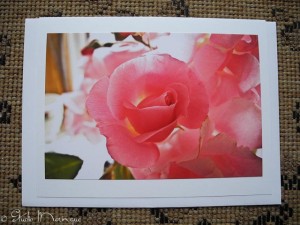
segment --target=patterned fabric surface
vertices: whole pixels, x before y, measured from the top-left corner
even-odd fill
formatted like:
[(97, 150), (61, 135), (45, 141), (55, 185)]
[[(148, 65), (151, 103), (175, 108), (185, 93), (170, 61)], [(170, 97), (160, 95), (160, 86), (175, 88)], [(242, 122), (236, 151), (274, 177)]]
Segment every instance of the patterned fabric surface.
[[(300, 219), (300, 148), (300, 9), (300, 0), (253, 1), (249, 0), (226, 0), (222, 1), (216, 0), (207, 1), (189, 0), (129, 0), (125, 1), (113, 0), (85, 0), (63, 1), (29, 0), (25, 1), (17, 0), (1, 0), (0, 5), (0, 223), (7, 224), (72, 224), (72, 218), (77, 220), (77, 224), (101, 224), (106, 225), (129, 224), (183, 224), (197, 225), (222, 224), (270, 224), (274, 225), (287, 224), (300, 225)], [(121, 209), (79, 208), (26, 208), (21, 206), (21, 150), (22, 76), (24, 33), (24, 18), (49, 17), (59, 17), (61, 16), (162, 16), (185, 17), (226, 18), (253, 19), (261, 19), (277, 22), (279, 77), (280, 116), (281, 166), (282, 176), (282, 203), (278, 206), (255, 206), (192, 208)], [(40, 212), (46, 212), (54, 216), (45, 216), (42, 222), (36, 220)]]

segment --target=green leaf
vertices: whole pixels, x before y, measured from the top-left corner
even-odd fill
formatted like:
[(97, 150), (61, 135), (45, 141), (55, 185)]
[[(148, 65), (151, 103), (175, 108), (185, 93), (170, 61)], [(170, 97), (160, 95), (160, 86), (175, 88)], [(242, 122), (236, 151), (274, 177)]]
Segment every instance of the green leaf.
[(129, 169), (126, 167), (118, 163), (117, 163), (115, 168), (114, 171), (114, 179), (118, 180), (127, 179), (133, 179), (133, 177)]
[(78, 173), (82, 166), (83, 162), (79, 157), (71, 155), (61, 154), (51, 152), (49, 153), (45, 153), (45, 178), (48, 179), (74, 179)]
[(115, 163), (109, 165), (105, 168), (104, 173), (100, 178), (100, 179), (111, 180), (121, 180), (130, 179), (134, 179), (134, 178), (129, 169), (126, 167), (122, 165), (117, 162), (113, 162)]

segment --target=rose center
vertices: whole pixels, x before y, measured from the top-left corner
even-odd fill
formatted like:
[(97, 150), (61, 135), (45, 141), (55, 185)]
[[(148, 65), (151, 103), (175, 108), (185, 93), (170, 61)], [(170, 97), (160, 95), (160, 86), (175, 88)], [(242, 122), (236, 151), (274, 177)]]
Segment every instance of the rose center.
[(167, 92), (165, 96), (165, 101), (166, 105), (170, 106), (171, 105), (175, 103), (175, 99), (172, 93), (171, 92)]

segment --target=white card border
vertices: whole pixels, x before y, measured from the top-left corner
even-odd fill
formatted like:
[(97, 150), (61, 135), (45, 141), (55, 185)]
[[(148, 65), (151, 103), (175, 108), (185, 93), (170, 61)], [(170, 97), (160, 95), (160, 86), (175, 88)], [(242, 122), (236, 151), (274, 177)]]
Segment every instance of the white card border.
[[(279, 204), (281, 200), (280, 177), (278, 89), (276, 27), (275, 23), (253, 20), (238, 20), (179, 18), (118, 18), (114, 17), (104, 18), (93, 18), (50, 18), (26, 19), (24, 55), (23, 99), (22, 164), (22, 202), (24, 206), (71, 206), (100, 207), (170, 207), (203, 206), (242, 205)], [(44, 85), (46, 33), (81, 33), (85, 32), (102, 33), (112, 31), (141, 31), (191, 33), (199, 32), (212, 33), (228, 33), (259, 34), (262, 95), (263, 146), (268, 150), (263, 150), (263, 177), (183, 180), (121, 181), (74, 180), (43, 180), (44, 168), (41, 163), (44, 156), (43, 128), (44, 108)], [(120, 184), (123, 188), (120, 192)]]

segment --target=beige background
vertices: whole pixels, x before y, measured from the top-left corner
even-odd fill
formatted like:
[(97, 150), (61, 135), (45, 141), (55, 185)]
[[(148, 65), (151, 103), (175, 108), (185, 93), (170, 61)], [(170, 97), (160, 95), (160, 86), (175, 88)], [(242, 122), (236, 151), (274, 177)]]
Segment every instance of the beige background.
[[(207, 224), (289, 224), (296, 225), (300, 224), (300, 161), (300, 42), (300, 0), (255, 1), (245, 0), (241, 1), (231, 0), (218, 1), (178, 0), (151, 0), (147, 1), (139, 0), (122, 1), (114, 0), (64, 1), (38, 1), (31, 0), (25, 1), (0, 1), (0, 224), (12, 224), (12, 216), (18, 216), (18, 210), (29, 220), (21, 222), (17, 220), (15, 224), (55, 224), (50, 216), (44, 216), (42, 222), (37, 221), (39, 212), (47, 212), (57, 218), (75, 218), (81, 220), (76, 224), (102, 224), (107, 225), (126, 224), (183, 224), (200, 225)], [(102, 209), (80, 208), (21, 208), (21, 150), (22, 76), (24, 25), (25, 18), (35, 18), (44, 16), (168, 16), (226, 18), (261, 19), (277, 22), (279, 77), (280, 122), (282, 188), (282, 204), (279, 206), (191, 208), (142, 209)], [(58, 224), (72, 224), (66, 221)]]

